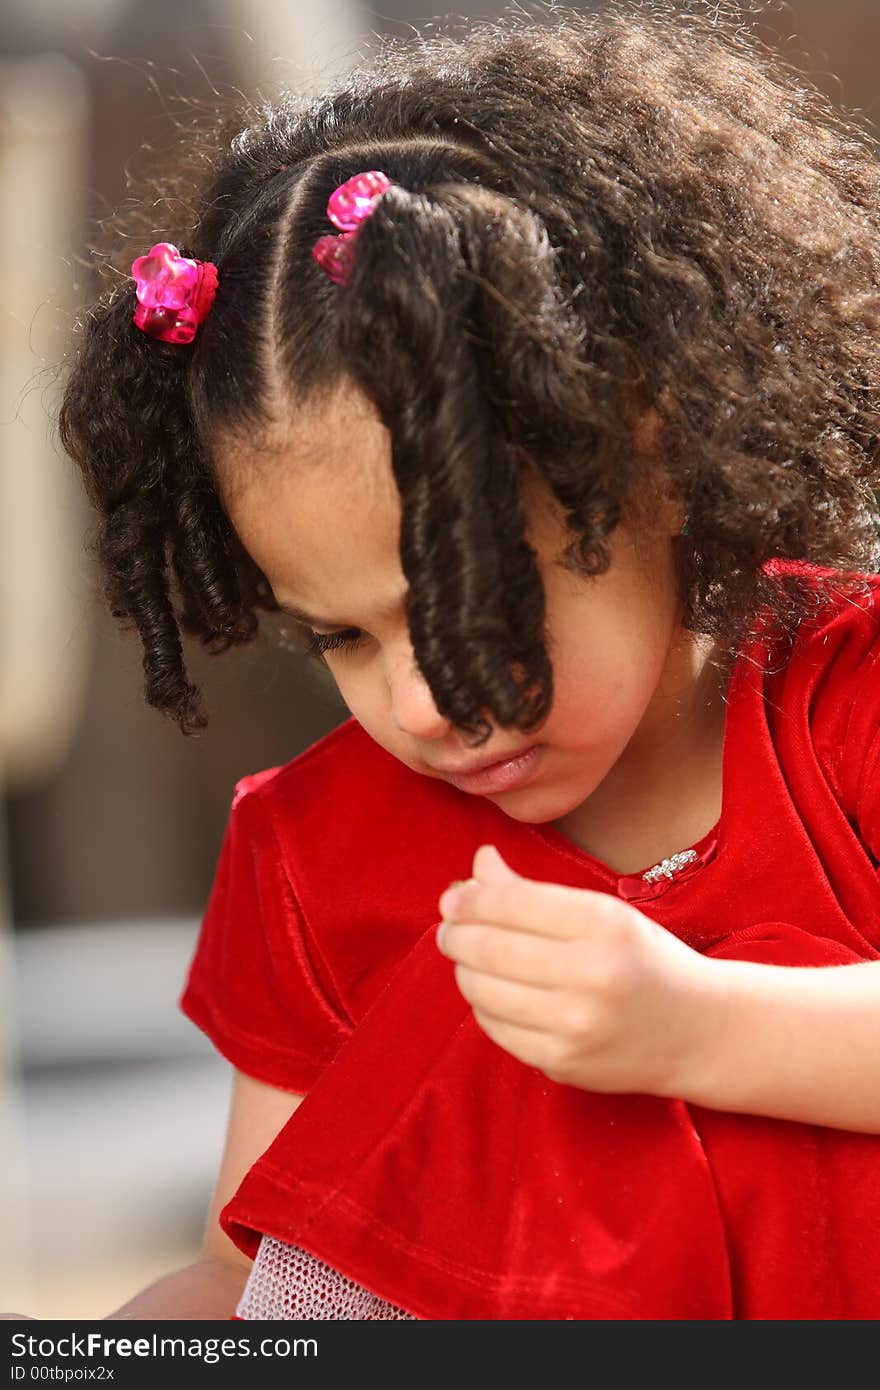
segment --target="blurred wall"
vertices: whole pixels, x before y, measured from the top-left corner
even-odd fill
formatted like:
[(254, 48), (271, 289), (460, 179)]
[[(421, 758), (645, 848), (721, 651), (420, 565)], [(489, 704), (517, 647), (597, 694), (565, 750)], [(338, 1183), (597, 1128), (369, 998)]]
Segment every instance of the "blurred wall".
[[(85, 635), (90, 649), (90, 669), (76, 727), (62, 760), (9, 787), (8, 813), (13, 915), (19, 928), (35, 923), (92, 921), (196, 911), (207, 893), (235, 780), (246, 772), (286, 761), (348, 714), (327, 683), (320, 684), (296, 654), (279, 652), (265, 635), (251, 648), (211, 660), (194, 644), (186, 657), (191, 676), (204, 688), (211, 723), (201, 736), (188, 739), (143, 703), (140, 647), (136, 638), (120, 635), (96, 593), (97, 577), (83, 551), (77, 609), (70, 614), (71, 630)], [(276, 59), (279, 49), (287, 55), (283, 74), (288, 80), (330, 61), (319, 49), (324, 41), (344, 59), (353, 34), (350, 5), (330, 6), (310, 32), (291, 7), (267, 5), (260, 25), (252, 7), (215, 5), (209, 0), (104, 6), (92, 33), (71, 22), (73, 7), (30, 6), (0, 20), (0, 53), (66, 52), (81, 70), (89, 97), (89, 127), (84, 175), (82, 244), (70, 246), (70, 262), (56, 268), (76, 280), (81, 301), (94, 291), (83, 248), (94, 219), (116, 207), (127, 197), (126, 170), (137, 175), (142, 144), (161, 141), (169, 126), (163, 95), (205, 97), (211, 87), (282, 76)], [(59, 507), (75, 470), (54, 444)], [(29, 324), (25, 316), (5, 329), (25, 338)], [(93, 521), (84, 508), (78, 521), (84, 538)], [(289, 27), (298, 43), (282, 47), (283, 34)], [(62, 318), (56, 336), (59, 355), (65, 325)]]

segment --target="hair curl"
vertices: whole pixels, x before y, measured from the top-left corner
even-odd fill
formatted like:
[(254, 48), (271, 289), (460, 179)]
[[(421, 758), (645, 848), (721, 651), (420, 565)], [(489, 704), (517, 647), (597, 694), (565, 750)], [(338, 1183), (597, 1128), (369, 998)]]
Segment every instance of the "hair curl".
[[(275, 602), (267, 581), (239, 543), (221, 504), (215, 463), (220, 442), (267, 438), (286, 411), (324, 400), (347, 378), (370, 398), (391, 434), (393, 471), (402, 502), (401, 563), (411, 594), (408, 617), (415, 656), (442, 714), (481, 743), (490, 730), (481, 714), (529, 732), (549, 711), (553, 673), (544, 643), (544, 595), (533, 551), (524, 539), (521, 468), (537, 468), (565, 509), (571, 569), (600, 576), (611, 562), (605, 541), (631, 503), (650, 525), (649, 465), (633, 446), (632, 401), (657, 410), (663, 487), (688, 508), (688, 535), (674, 542), (684, 627), (728, 644), (727, 670), (762, 613), (771, 633), (789, 633), (828, 598), (880, 568), (877, 504), (880, 364), (880, 166), (877, 143), (745, 26), (742, 4), (620, 0), (599, 15), (549, 7), (407, 40), (391, 39), (319, 98), (238, 99), (231, 114), (202, 110), (182, 129), (174, 167), (157, 192), (111, 221), (110, 284), (84, 317), (59, 415), (61, 444), (79, 466), (101, 522), (95, 549), (114, 615), (143, 639), (146, 699), (190, 733), (207, 723), (182, 663), (181, 629), (215, 652), (252, 639)], [(162, 238), (219, 267), (219, 295), (191, 347), (153, 341), (134, 327), (130, 257)], [(349, 286), (335, 286), (310, 257), (333, 187), (364, 168), (382, 168), (395, 183), (361, 229)], [(771, 557), (809, 562), (773, 572)], [(154, 222), (163, 202), (170, 215), (163, 231)]]

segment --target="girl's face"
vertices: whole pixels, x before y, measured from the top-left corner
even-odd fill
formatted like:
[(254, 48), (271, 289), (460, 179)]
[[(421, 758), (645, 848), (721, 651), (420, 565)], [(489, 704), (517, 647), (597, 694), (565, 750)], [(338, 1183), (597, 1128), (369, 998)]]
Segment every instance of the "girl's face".
[(666, 768), (681, 776), (683, 764), (717, 726), (717, 674), (707, 661), (708, 648), (680, 627), (670, 542), (684, 520), (680, 511), (657, 512), (657, 531), (638, 540), (620, 524), (610, 538), (612, 564), (606, 574), (592, 580), (563, 569), (557, 561), (570, 537), (550, 488), (533, 472), (524, 475), (528, 538), (536, 551), (546, 593), (546, 626), (554, 672), (554, 700), (545, 723), (531, 735), (493, 725), (490, 739), (479, 749), (467, 749), (460, 735), (438, 711), (414, 659), (405, 617), (406, 584), (399, 560), (400, 502), (390, 465), (390, 436), (366, 400), (353, 390), (340, 390), (334, 402), (317, 412), (276, 452), (249, 461), (237, 450), (218, 460), (224, 503), (241, 542), (268, 579), (279, 605), (313, 614), (312, 631), (351, 640), (326, 650), (325, 661), (351, 714), (376, 742), (418, 774), (452, 782), (450, 769), (494, 762), (540, 746), (525, 776), (502, 790), (485, 792), (509, 817), (530, 823), (554, 821), (576, 812), (589, 798), (606, 809), (614, 799), (656, 784)]

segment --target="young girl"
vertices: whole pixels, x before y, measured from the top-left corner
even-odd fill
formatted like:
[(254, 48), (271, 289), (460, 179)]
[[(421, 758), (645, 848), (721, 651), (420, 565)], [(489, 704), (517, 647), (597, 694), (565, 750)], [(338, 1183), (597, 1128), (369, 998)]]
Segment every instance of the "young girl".
[(384, 48), (337, 91), (307, 103), (285, 98), (198, 133), (166, 189), (171, 218), (124, 242), (126, 273), (89, 313), (61, 407), (60, 434), (102, 519), (96, 543), (113, 612), (143, 639), (147, 701), (191, 733), (206, 722), (182, 661), (180, 629), (216, 652), (253, 639), (262, 613), (280, 612), (337, 684), (352, 717), (297, 758), (239, 782), (182, 1007), (237, 1069), (227, 1139), (201, 1258), (138, 1295), (113, 1317), (521, 1319), (831, 1319), (880, 1317), (880, 407), (880, 169), (877, 148), (759, 42), (732, 8), (618, 5), (599, 15), (550, 11)]

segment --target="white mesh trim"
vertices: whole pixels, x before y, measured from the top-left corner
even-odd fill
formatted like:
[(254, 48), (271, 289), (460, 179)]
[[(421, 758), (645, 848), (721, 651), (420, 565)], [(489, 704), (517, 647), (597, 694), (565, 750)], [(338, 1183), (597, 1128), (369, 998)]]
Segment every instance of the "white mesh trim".
[(382, 1299), (300, 1247), (286, 1244), (274, 1238), (264, 1235), (236, 1312), (240, 1319), (251, 1320), (416, 1320), (413, 1315)]

